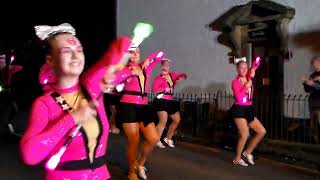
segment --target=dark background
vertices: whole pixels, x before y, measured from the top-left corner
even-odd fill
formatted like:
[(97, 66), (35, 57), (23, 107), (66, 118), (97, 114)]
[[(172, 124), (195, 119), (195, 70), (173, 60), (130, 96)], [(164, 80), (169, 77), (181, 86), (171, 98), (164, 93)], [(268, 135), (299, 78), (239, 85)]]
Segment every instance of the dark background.
[(116, 34), (116, 0), (94, 1), (41, 1), (21, 2), (14, 0), (13, 1), (0, 3), (1, 10), (0, 11), (0, 53), (8, 53), (12, 51), (16, 56), (15, 64), (22, 65), (24, 69), (14, 75), (12, 85), (14, 95), (18, 102), (18, 105), (29, 106), (33, 99), (41, 93), (41, 87), (38, 82), (38, 74), (40, 66), (43, 64), (44, 60), (40, 53), (41, 48), (39, 41), (35, 35), (34, 28), (35, 25), (58, 25), (67, 22), (74, 26), (78, 37), (83, 45), (86, 57), (86, 65), (88, 66), (97, 61), (97, 60), (108, 47), (111, 40), (115, 38)]

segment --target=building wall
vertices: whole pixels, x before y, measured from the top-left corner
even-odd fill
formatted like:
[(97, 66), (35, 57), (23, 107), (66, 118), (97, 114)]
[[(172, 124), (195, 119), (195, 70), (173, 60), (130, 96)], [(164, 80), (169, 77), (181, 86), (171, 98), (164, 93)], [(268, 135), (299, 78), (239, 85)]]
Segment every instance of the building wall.
[[(152, 0), (119, 0), (117, 6), (117, 35), (131, 35), (134, 24), (140, 21), (151, 23), (155, 28), (154, 33), (141, 45), (142, 57), (145, 57), (152, 52), (161, 49), (167, 53), (167, 57), (173, 59), (172, 69), (181, 72), (186, 72), (189, 76), (188, 80), (180, 84), (177, 90), (181, 92), (190, 92), (194, 93), (205, 92), (213, 92), (219, 90), (224, 90), (231, 91), (230, 84), (235, 75), (235, 66), (229, 63), (227, 54), (230, 49), (218, 43), (216, 39), (220, 33), (212, 31), (206, 26), (235, 5), (240, 5), (249, 2), (248, 0), (175, 0), (164, 0), (160, 1)], [(276, 0), (281, 4), (290, 6), (296, 9), (296, 13), (295, 17), (290, 23), (290, 38), (289, 47), (293, 53), (293, 57), (290, 61), (285, 63), (284, 85), (286, 94), (291, 93), (304, 93), (301, 84), (300, 77), (305, 73), (310, 73), (309, 59), (318, 53), (317, 41), (318, 29), (320, 21), (320, 12), (317, 11), (320, 7), (320, 1), (308, 0)], [(159, 72), (159, 68), (152, 74), (154, 75)]]

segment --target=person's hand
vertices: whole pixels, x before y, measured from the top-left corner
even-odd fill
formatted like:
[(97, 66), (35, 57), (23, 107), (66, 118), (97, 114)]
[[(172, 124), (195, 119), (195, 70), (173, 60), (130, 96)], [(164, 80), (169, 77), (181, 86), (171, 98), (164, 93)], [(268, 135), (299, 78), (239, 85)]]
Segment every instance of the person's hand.
[(301, 78), (301, 79), (303, 82), (304, 83), (310, 86), (314, 85), (315, 82), (314, 81), (309, 79), (306, 75), (303, 75)]
[(167, 93), (171, 93), (172, 92), (172, 88), (165, 88), (165, 92)]
[(187, 79), (187, 75), (185, 74), (184, 74), (176, 80), (175, 83), (176, 84), (180, 83), (182, 81)]
[(132, 55), (128, 52), (127, 52), (123, 53), (123, 54), (118, 64), (114, 65), (115, 71), (116, 72), (120, 71), (128, 64), (129, 60), (130, 59)]
[(141, 67), (144, 69), (148, 67), (150, 63), (150, 60), (149, 59), (145, 59), (142, 64)]
[(184, 73), (182, 77), (184, 81), (185, 80), (187, 79), (187, 75), (185, 74)]
[(124, 53), (121, 58), (118, 64), (110, 65), (106, 72), (102, 81), (102, 83), (101, 88), (104, 93), (108, 93), (112, 92), (115, 88), (114, 82), (115, 78), (117, 72), (121, 71), (126, 65), (128, 61), (128, 60), (131, 56), (131, 54), (129, 53)]
[(309, 80), (309, 78), (305, 75), (304, 74), (301, 78), (302, 81), (305, 82)]
[(314, 85), (315, 83), (315, 82), (311, 80), (308, 80), (304, 81), (304, 83), (310, 86)]
[(101, 88), (104, 93), (109, 93), (113, 91), (115, 87), (114, 82), (113, 84), (115, 77), (116, 67), (112, 66), (106, 71), (106, 72), (101, 84)]
[(97, 114), (95, 107), (99, 104), (97, 103), (99, 102), (93, 101), (89, 103), (85, 100), (82, 100), (80, 103), (80, 107), (78, 109), (71, 112), (70, 113), (74, 120), (76, 124), (83, 124), (87, 122), (89, 120), (95, 117)]
[(320, 76), (318, 76), (312, 79), (315, 83), (315, 81), (320, 81)]
[(180, 78), (175, 81), (175, 84), (177, 84), (186, 79), (183, 77)]

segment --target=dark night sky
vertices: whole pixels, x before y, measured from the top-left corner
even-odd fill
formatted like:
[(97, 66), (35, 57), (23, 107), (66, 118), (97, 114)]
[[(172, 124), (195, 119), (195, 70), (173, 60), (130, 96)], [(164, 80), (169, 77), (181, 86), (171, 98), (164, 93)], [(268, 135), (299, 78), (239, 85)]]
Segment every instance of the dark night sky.
[(30, 3), (22, 4), (16, 0), (14, 1), (9, 1), (12, 3), (5, 5), (1, 5), (0, 18), (1, 16), (0, 43), (0, 50), (13, 47), (20, 46), (28, 40), (32, 39), (35, 36), (33, 28), (34, 25), (44, 24), (55, 25), (65, 22), (71, 23), (76, 29), (77, 35), (83, 44), (87, 52), (87, 56), (92, 57), (98, 56), (107, 46), (109, 41), (115, 36), (115, 14), (116, 0), (94, 1), (77, 2), (75, 3), (71, 1), (42, 1), (37, 8), (34, 3)]
[(40, 1), (36, 7), (36, 2), (29, 1), (25, 2), (16, 0), (12, 0), (5, 4), (0, 3), (1, 10), (0, 11), (0, 52), (10, 49), (14, 49), (17, 56), (15, 63), (23, 65), (24, 69), (23, 71), (16, 73), (13, 85), (15, 89), (15, 94), (17, 99), (27, 105), (40, 93), (41, 88), (38, 82), (38, 72), (43, 60), (38, 53), (39, 47), (35, 46), (36, 38), (33, 27), (36, 25), (56, 25), (67, 22), (74, 26), (77, 32), (77, 36), (83, 44), (86, 57), (86, 64), (90, 65), (98, 59), (107, 48), (111, 40), (115, 38), (116, 32), (116, 0), (90, 1), (86, 0), (85, 2), (75, 1), (60, 1), (56, 0), (46, 1)]

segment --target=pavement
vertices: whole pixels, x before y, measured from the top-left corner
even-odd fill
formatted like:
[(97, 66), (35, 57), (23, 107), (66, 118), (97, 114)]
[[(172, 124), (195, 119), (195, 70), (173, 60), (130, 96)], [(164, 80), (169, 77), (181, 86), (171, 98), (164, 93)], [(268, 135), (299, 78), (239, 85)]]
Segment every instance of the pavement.
[[(235, 153), (216, 147), (211, 147), (182, 142), (178, 141), (175, 148), (166, 147), (165, 149), (156, 148), (149, 158), (146, 164), (148, 179), (155, 180), (227, 180), (231, 179), (244, 180), (271, 180), (302, 180), (320, 180), (320, 173), (311, 169), (303, 168), (268, 159), (261, 157), (257, 157), (255, 166), (243, 167), (232, 165), (232, 158)], [(0, 171), (2, 180), (37, 180), (43, 179), (43, 172), (42, 168), (37, 166), (33, 167), (24, 165), (20, 159), (18, 147), (19, 138), (5, 135), (1, 135), (0, 160), (1, 158)], [(112, 176), (112, 180), (123, 180), (127, 179), (126, 144), (126, 138), (122, 135), (110, 135), (107, 152), (108, 158), (107, 164)]]

